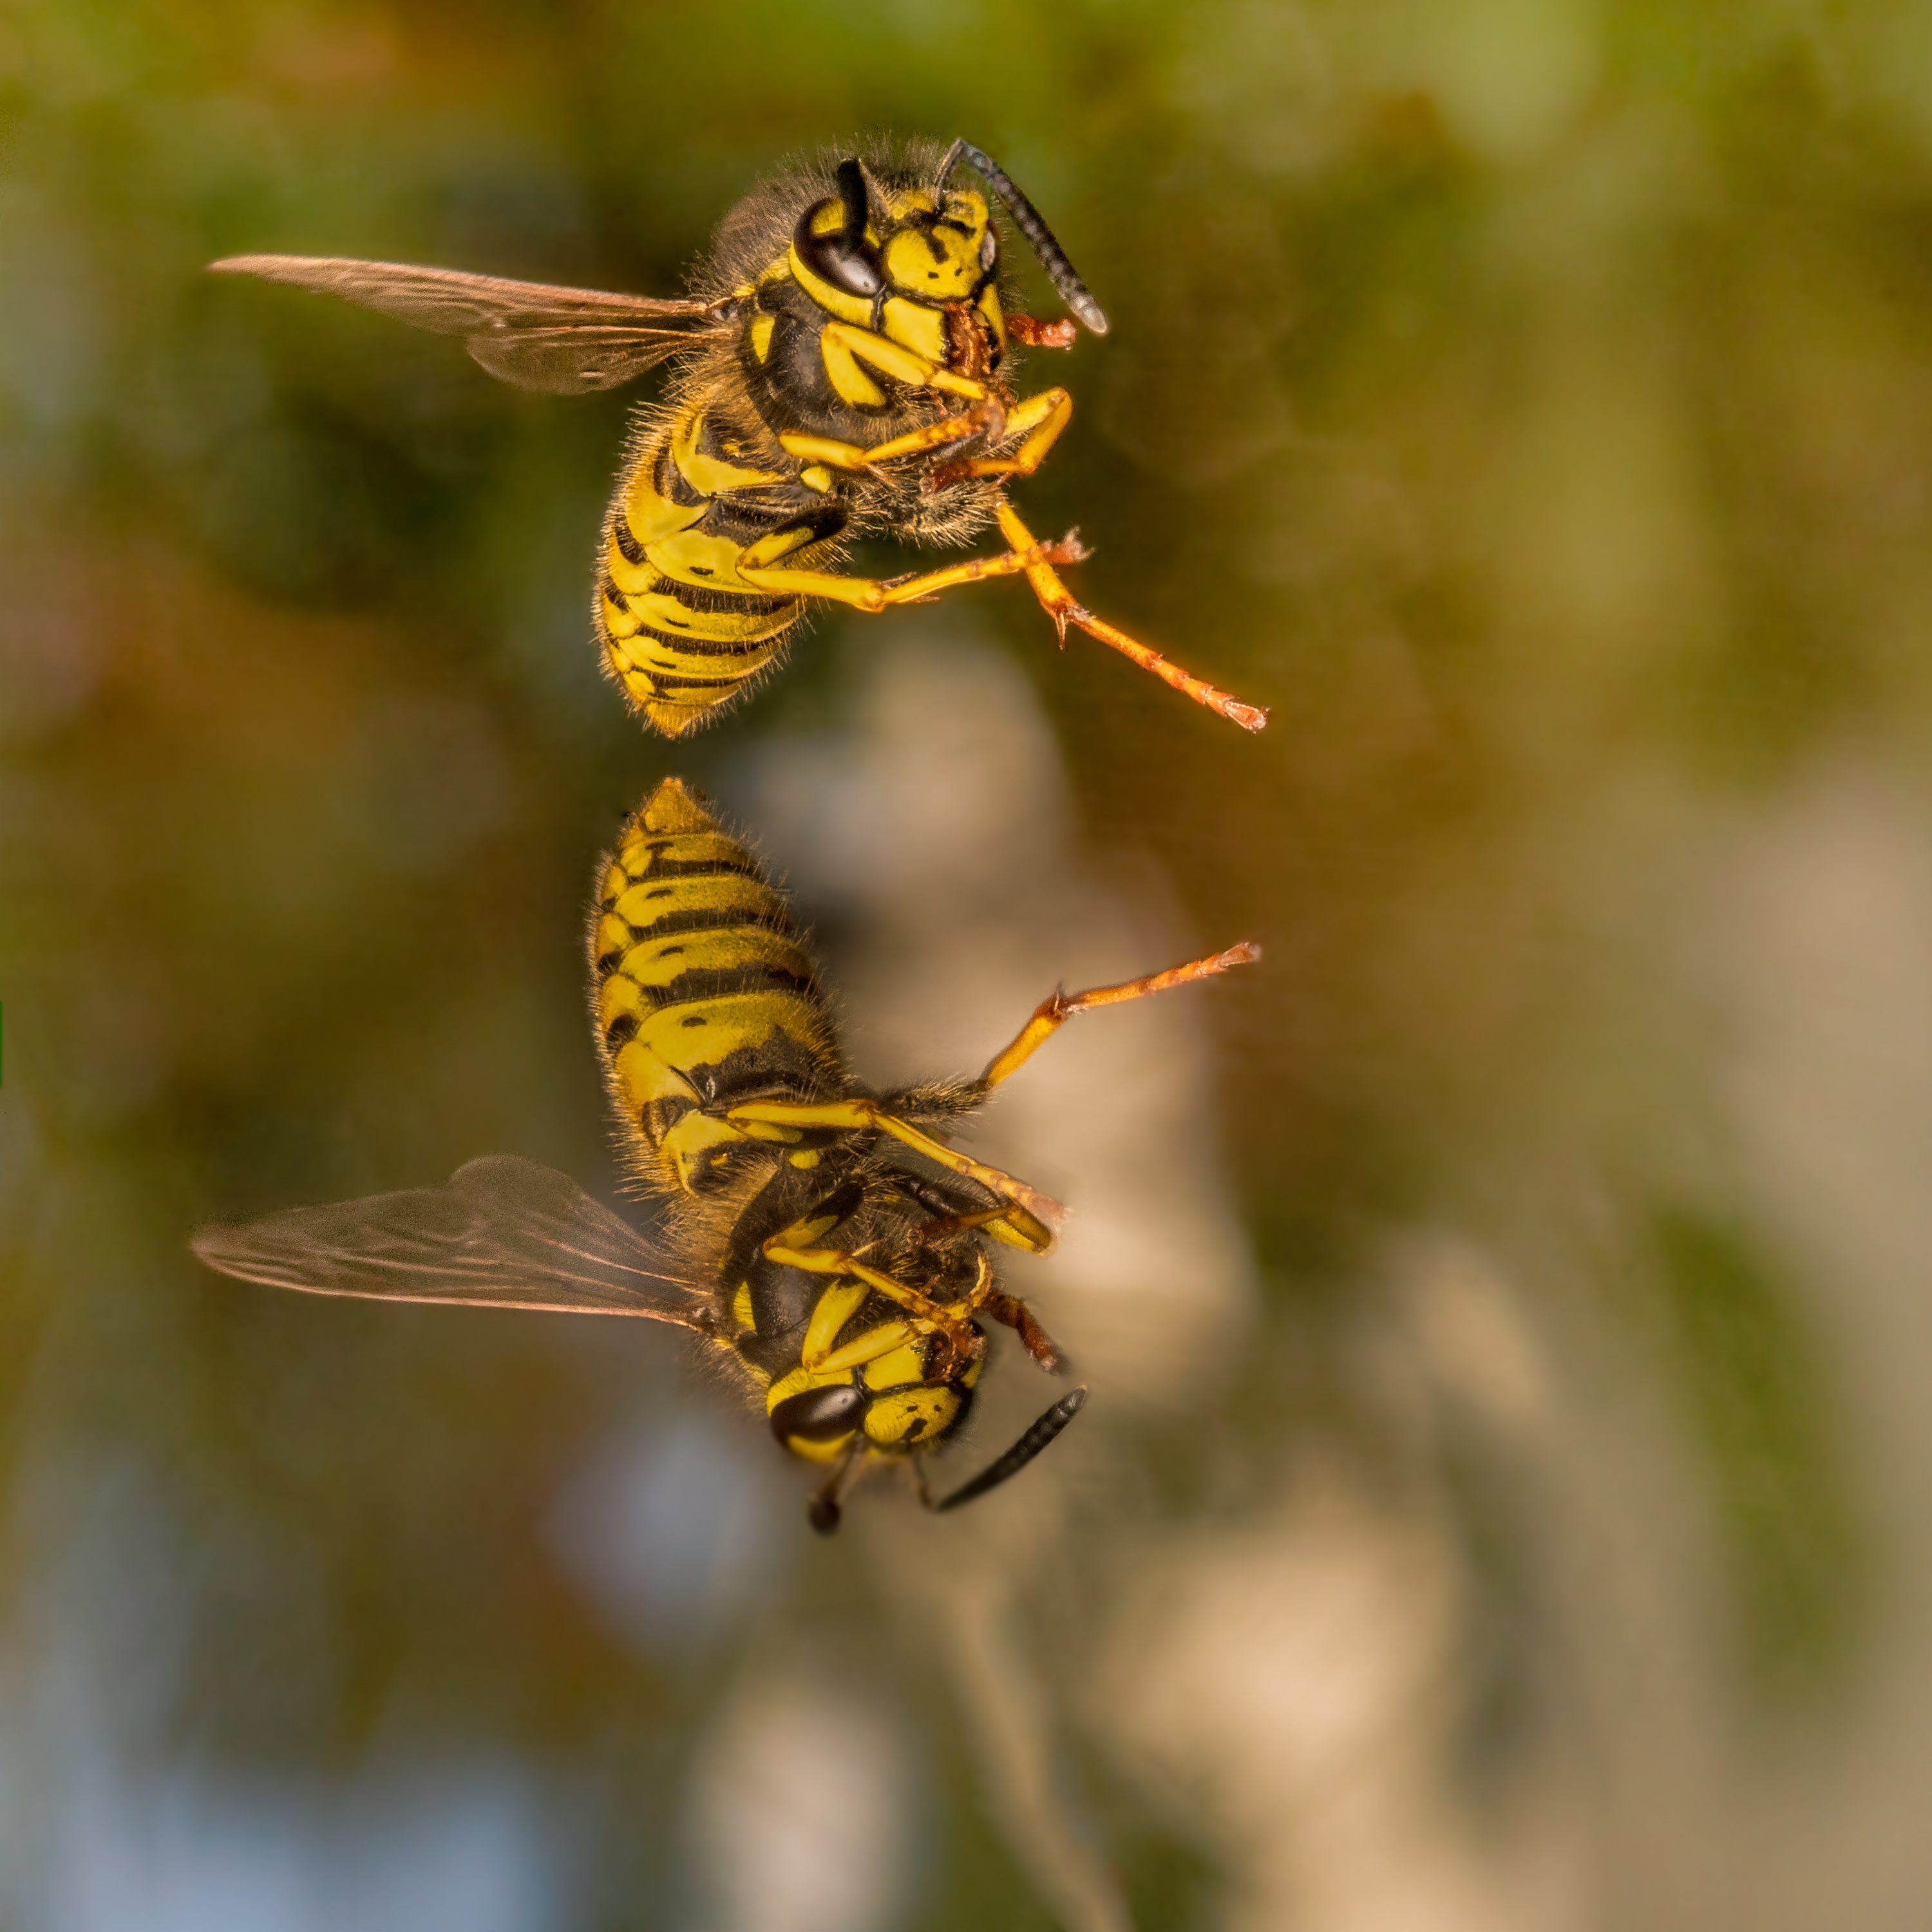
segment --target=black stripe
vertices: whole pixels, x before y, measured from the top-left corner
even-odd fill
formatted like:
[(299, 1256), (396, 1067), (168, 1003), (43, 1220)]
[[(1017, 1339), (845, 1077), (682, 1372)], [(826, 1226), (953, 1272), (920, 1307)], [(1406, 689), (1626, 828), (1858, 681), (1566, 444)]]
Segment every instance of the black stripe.
[[(743, 877), (762, 880), (763, 875), (755, 862), (747, 856), (739, 860), (669, 860), (659, 856), (664, 848), (661, 845), (652, 847), (649, 864), (642, 870), (632, 870), (631, 861), (620, 858), (618, 863), (633, 884), (646, 880), (709, 877)], [(608, 905), (614, 902), (608, 899), (602, 902)]]
[(754, 963), (736, 968), (691, 968), (661, 988), (632, 981), (654, 1010), (685, 1005), (700, 1005), (746, 992), (778, 992), (788, 994), (822, 1011), (823, 1004), (815, 979), (799, 976), (778, 968)]
[(795, 941), (798, 936), (782, 905), (769, 914), (742, 909), (722, 910), (714, 909), (668, 915), (646, 926), (629, 925), (632, 944), (692, 932), (715, 931), (738, 926), (755, 926)]
[[(685, 655), (707, 658), (744, 657), (778, 647), (788, 633), (790, 627), (765, 638), (745, 642), (724, 642), (695, 636), (647, 623), (642, 625), (627, 644), (639, 636), (650, 636)], [(736, 686), (745, 673), (713, 682), (696, 679), (686, 682), (725, 691)], [(640, 666), (647, 675), (669, 675), (656, 673), (650, 666)]]
[(672, 458), (672, 437), (668, 434), (659, 446), (652, 469), (652, 487), (661, 499), (680, 508), (695, 508), (712, 500), (694, 488), (687, 481)]
[(626, 516), (620, 514), (614, 520), (612, 529), (613, 538), (621, 554), (633, 566), (641, 566), (646, 561), (645, 550), (630, 530)]
[(654, 668), (642, 668), (640, 674), (650, 679), (656, 699), (685, 701), (682, 694), (692, 692), (705, 694), (706, 701), (713, 702), (734, 692), (758, 668), (739, 672), (722, 679), (706, 679), (680, 676)]
[(692, 585), (671, 578), (662, 587), (686, 609), (704, 614), (733, 614), (753, 616), (772, 616), (798, 600), (788, 594), (763, 593)]

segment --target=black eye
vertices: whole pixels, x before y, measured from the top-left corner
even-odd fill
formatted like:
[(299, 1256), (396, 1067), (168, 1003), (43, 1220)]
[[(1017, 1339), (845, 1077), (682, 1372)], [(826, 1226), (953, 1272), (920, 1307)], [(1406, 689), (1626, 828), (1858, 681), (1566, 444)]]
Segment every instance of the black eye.
[[(807, 211), (794, 230), (794, 244), (800, 259), (808, 268), (841, 291), (860, 298), (870, 298), (880, 290), (884, 279), (875, 255), (864, 240), (868, 204), (862, 172), (855, 160), (842, 163), (836, 175), (841, 194), (837, 203), (824, 200)], [(842, 213), (841, 227), (830, 235), (813, 233), (814, 223), (826, 210), (836, 206)]]
[(982, 240), (980, 253), (980, 266), (982, 272), (990, 272), (994, 267), (999, 255), (996, 233), (989, 222)]
[(868, 1402), (861, 1389), (848, 1382), (802, 1390), (779, 1402), (768, 1418), (773, 1433), (782, 1444), (794, 1436), (808, 1441), (831, 1441), (856, 1429)]

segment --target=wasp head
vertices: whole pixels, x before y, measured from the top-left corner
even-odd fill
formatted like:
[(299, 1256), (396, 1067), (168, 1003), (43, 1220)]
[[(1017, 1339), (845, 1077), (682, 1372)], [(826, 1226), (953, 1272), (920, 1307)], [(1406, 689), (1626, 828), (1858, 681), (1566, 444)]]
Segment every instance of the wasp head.
[(793, 238), (796, 257), (809, 275), (846, 298), (868, 304), (899, 296), (930, 306), (974, 303), (988, 284), (998, 268), (998, 245), (985, 196), (971, 189), (913, 188), (895, 191), (874, 188), (858, 160), (848, 158), (836, 170), (838, 195), (816, 202), (800, 217)]

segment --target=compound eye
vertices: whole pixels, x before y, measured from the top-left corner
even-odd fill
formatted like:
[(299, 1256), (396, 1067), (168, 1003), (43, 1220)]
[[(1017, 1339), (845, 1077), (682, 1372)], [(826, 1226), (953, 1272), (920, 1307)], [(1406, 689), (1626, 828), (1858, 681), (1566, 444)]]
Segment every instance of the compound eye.
[[(885, 284), (885, 278), (879, 271), (879, 258), (866, 244), (863, 203), (860, 202), (860, 221), (851, 220), (854, 208), (837, 201), (822, 201), (805, 212), (792, 236), (792, 247), (798, 250), (798, 259), (814, 273), (848, 296), (872, 299)], [(813, 234), (813, 229), (830, 208), (843, 214), (842, 224), (830, 234)]]
[(782, 1445), (794, 1437), (809, 1442), (831, 1442), (856, 1430), (868, 1405), (868, 1397), (860, 1388), (848, 1382), (804, 1390), (782, 1400), (771, 1412), (769, 1418), (772, 1432)]

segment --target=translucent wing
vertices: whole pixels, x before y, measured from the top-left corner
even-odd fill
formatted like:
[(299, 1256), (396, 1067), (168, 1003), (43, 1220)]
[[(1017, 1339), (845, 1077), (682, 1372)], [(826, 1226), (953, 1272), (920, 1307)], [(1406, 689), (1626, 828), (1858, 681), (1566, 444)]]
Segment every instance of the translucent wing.
[(700, 1286), (664, 1271), (661, 1252), (631, 1226), (593, 1200), (564, 1174), (516, 1156), (492, 1155), (466, 1162), (443, 1187), (403, 1191), (272, 1214), (237, 1228), (206, 1227), (193, 1237), (193, 1251), (211, 1267), (243, 1280), (306, 1292), (400, 1300), (647, 1317), (710, 1333), (710, 1300)]
[(536, 284), (439, 268), (339, 258), (250, 254), (212, 263), (213, 272), (251, 274), (338, 296), (429, 331), (462, 337), (471, 356), (490, 373), (517, 386), (546, 393), (575, 394), (612, 387), (632, 379), (726, 321), (730, 306), (689, 298), (661, 298)]

